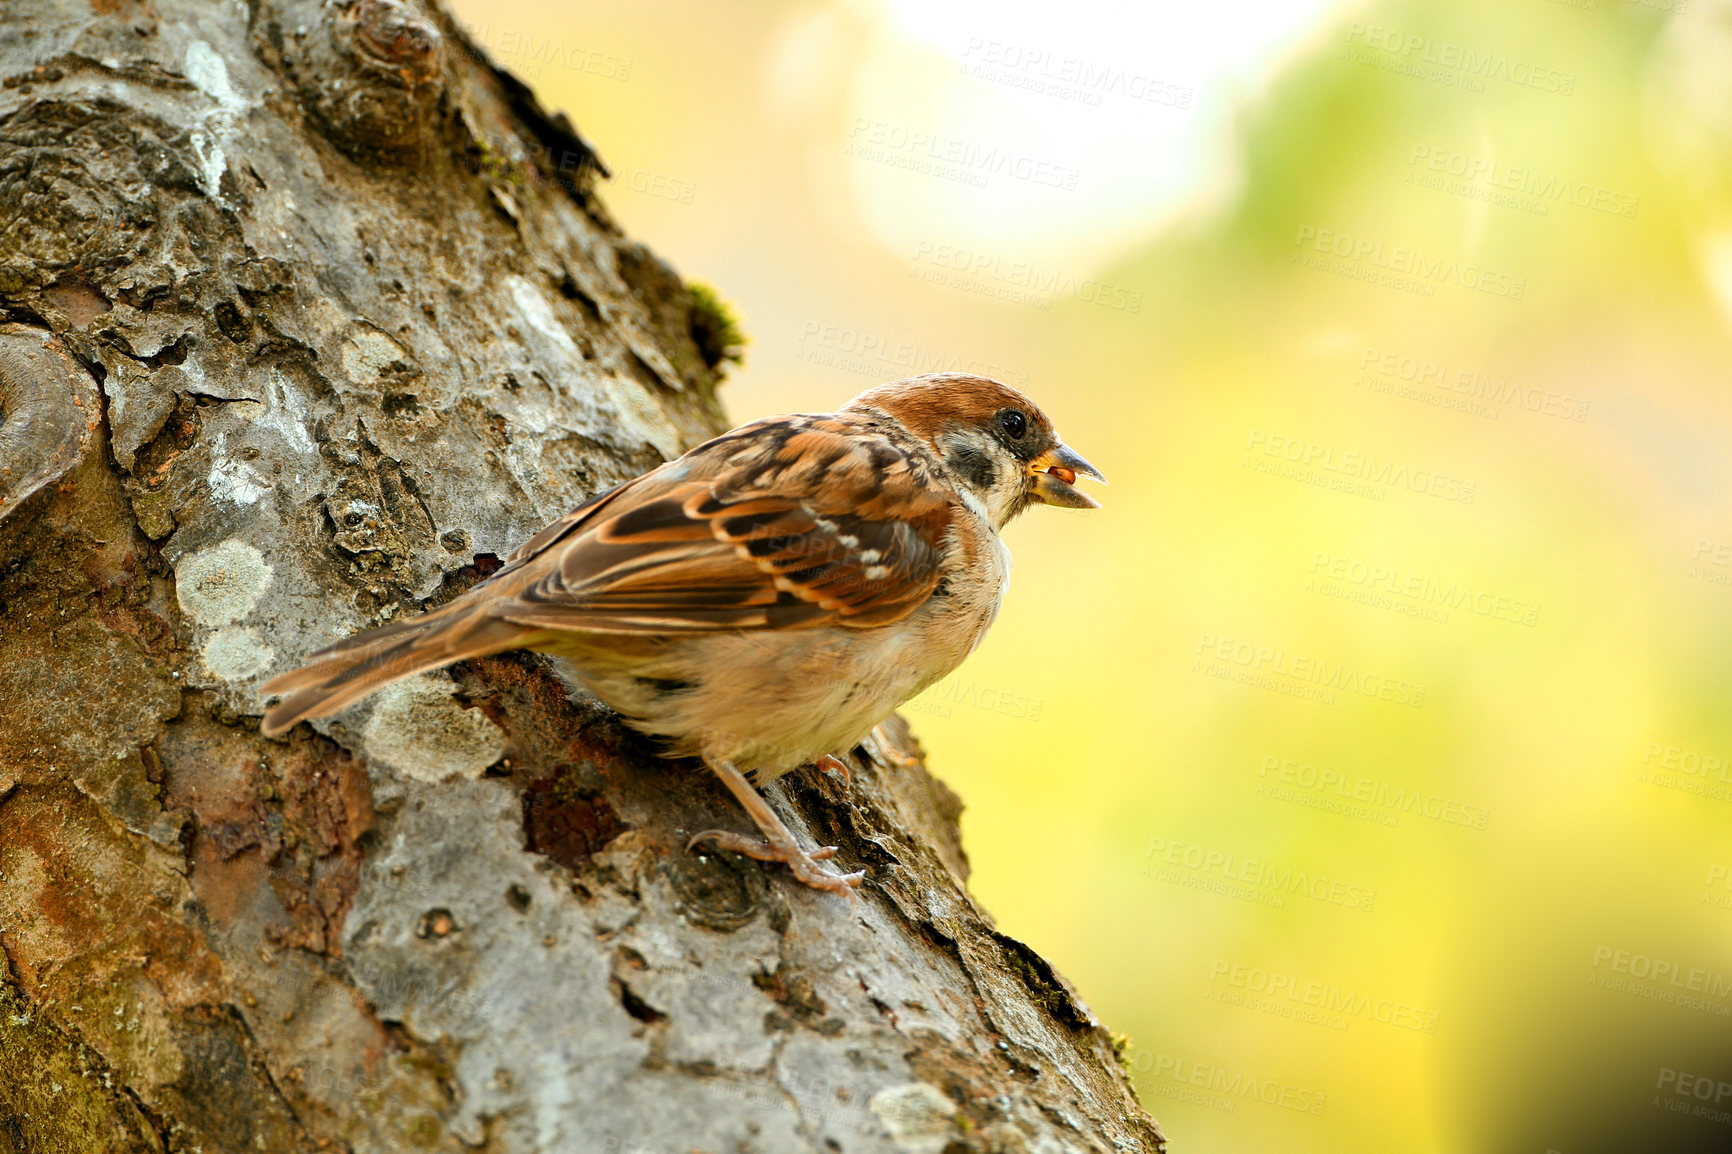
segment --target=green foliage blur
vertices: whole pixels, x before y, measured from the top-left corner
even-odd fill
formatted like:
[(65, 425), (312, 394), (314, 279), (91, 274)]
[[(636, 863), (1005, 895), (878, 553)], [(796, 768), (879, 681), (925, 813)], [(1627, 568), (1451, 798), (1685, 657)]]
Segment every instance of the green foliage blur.
[[(1040, 256), (1038, 273), (1009, 271), (1040, 218), (1012, 218), (980, 262), (885, 239), (935, 213), (968, 190), (856, 149), (875, 100), (869, 52), (890, 52), (936, 93), (974, 80), (930, 44), (895, 46), (892, 17), (870, 4), (568, 3), (458, 3), (476, 38), (577, 122), (617, 173), (601, 193), (629, 231), (737, 304), (754, 347), (725, 393), (734, 418), (830, 407), (874, 383), (926, 367), (987, 370), (1033, 395), (1112, 482), (1097, 513), (1035, 509), (1009, 531), (1017, 572), (1000, 623), (969, 664), (906, 709), (940, 775), (963, 795), (974, 891), (1007, 930), (1052, 958), (1124, 1044), (1142, 1096), (1181, 1151), (1578, 1151), (1732, 1149), (1732, 358), (1732, 4), (1697, 0), (1483, 0), (1371, 3), (1329, 10), (1234, 97), (1213, 133), (1232, 170), (1207, 196), (1150, 206), (1144, 226), (1077, 241), (1078, 258)], [(1061, 186), (1039, 204), (1088, 225), (1091, 161), (1076, 161), (1073, 200)], [(575, 49), (541, 55), (529, 28)]]

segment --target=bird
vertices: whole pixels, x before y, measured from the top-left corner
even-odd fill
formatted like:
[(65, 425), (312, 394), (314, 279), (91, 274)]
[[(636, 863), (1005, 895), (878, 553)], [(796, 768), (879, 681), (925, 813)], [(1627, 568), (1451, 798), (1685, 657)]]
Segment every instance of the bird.
[(805, 850), (755, 786), (812, 763), (832, 771), (898, 707), (953, 671), (982, 641), (1006, 594), (1012, 561), (1000, 531), (1031, 504), (1098, 509), (1101, 503), (1075, 486), (1080, 475), (1105, 483), (1103, 474), (1060, 440), (1050, 420), (1029, 397), (999, 381), (960, 372), (907, 377), (866, 390), (835, 412), (784, 415), (746, 423), (585, 502), (532, 536), (493, 574), (441, 608), (340, 641), (261, 686), (262, 695), (282, 697), (263, 714), (262, 733), (279, 735), (301, 721), (330, 715), (393, 682), (460, 661), (518, 648), (552, 655), (567, 675), (673, 758), (699, 757), (742, 805), (762, 837), (709, 829), (687, 841), (783, 864), (806, 886), (852, 897), (865, 872), (839, 873), (825, 867), (836, 846)]

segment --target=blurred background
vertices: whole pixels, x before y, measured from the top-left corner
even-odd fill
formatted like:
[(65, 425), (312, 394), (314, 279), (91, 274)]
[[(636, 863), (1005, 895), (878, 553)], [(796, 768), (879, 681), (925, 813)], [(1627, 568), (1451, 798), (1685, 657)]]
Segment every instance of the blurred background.
[(985, 372), (1029, 392), (1112, 482), (1097, 513), (1037, 508), (1009, 529), (1017, 573), (999, 625), (960, 672), (907, 707), (935, 770), (963, 796), (973, 889), (1005, 929), (1053, 959), (1110, 1028), (1176, 1152), (1732, 1150), (1732, 4), (1698, 0), (1434, 0), (1428, 3), (974, 4), (920, 1), (456, 0), (474, 39), (576, 123), (614, 170), (601, 195), (626, 230), (734, 304), (752, 343), (724, 394), (732, 418), (829, 409), (879, 381), (930, 370)]

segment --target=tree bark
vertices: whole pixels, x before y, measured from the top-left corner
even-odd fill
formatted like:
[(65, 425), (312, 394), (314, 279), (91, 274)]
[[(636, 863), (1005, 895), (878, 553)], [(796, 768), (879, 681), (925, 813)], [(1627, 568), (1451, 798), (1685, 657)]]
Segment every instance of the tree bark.
[(869, 874), (858, 909), (746, 858), (684, 851), (693, 831), (745, 824), (723, 789), (695, 763), (660, 761), (597, 702), (572, 698), (542, 658), (514, 653), (422, 678), (277, 741), (259, 736), (257, 684), (332, 639), (455, 596), (540, 526), (591, 493), (636, 475), (725, 427), (716, 397), (728, 329), (711, 302), (612, 224), (591, 186), (604, 170), (569, 124), (488, 63), (442, 10), (395, 0), (251, 0), (251, 6), (171, 0), (10, 0), (0, 30), (0, 923), (0, 1151), (1116, 1151), (1160, 1149), (1107, 1034), (1045, 960), (997, 930), (967, 894), (954, 794), (895, 750), (855, 750), (850, 784), (799, 772), (766, 792), (799, 832)]

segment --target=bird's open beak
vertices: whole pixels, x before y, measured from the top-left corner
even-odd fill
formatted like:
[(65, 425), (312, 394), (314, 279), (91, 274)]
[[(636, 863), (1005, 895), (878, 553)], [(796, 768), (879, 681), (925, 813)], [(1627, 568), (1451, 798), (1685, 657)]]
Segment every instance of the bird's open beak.
[(1087, 476), (1106, 484), (1105, 478), (1081, 456), (1061, 443), (1029, 463), (1029, 471), (1034, 477), (1033, 492), (1035, 499), (1050, 505), (1078, 508), (1100, 508), (1100, 502), (1073, 487), (1078, 475)]

